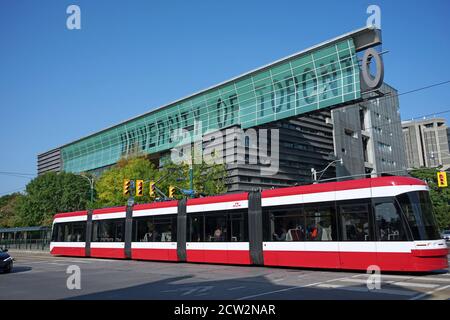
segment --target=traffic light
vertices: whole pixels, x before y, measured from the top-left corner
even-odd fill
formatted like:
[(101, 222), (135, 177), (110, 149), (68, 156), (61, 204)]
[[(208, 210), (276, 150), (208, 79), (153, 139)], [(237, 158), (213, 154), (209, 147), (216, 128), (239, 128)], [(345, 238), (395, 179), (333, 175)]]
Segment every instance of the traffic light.
[(125, 179), (123, 185), (123, 194), (124, 196), (128, 196), (130, 195), (131, 185), (131, 181), (127, 179)]
[(169, 186), (169, 198), (174, 198), (175, 188), (174, 186)]
[(447, 173), (445, 172), (437, 172), (438, 187), (446, 187), (448, 186), (447, 177)]
[(136, 196), (138, 197), (143, 196), (143, 180), (136, 180)]
[(154, 181), (150, 181), (150, 185), (149, 196), (151, 197), (155, 197), (155, 183)]

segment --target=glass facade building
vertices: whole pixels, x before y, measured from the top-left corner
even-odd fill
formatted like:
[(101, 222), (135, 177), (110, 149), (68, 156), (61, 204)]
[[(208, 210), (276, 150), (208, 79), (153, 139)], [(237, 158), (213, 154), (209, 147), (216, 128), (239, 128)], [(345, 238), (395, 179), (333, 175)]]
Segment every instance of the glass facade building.
[[(50, 171), (63, 171), (77, 173), (89, 171), (98, 174), (129, 154), (146, 154), (163, 164), (173, 147), (196, 141), (217, 131), (246, 129), (251, 128), (280, 129), (280, 173), (270, 178), (259, 177), (257, 165), (226, 164), (231, 182), (230, 191), (249, 190), (257, 185), (263, 187), (291, 185), (300, 181), (309, 182), (311, 167), (319, 168), (327, 164), (333, 152), (332, 126), (328, 123), (330, 116), (329, 107), (349, 105), (360, 101), (365, 90), (362, 84), (358, 53), (367, 48), (381, 44), (381, 31), (367, 26), (294, 54), (219, 84), (153, 110), (149, 112), (47, 152), (38, 155), (38, 174)], [(175, 136), (182, 129), (185, 135)]]
[(243, 129), (298, 115), (360, 98), (359, 71), (353, 40), (349, 38), (329, 45), (320, 49), (292, 56), (268, 66), (171, 104), (127, 122), (72, 143), (61, 148), (63, 171), (80, 172), (92, 170), (116, 163), (121, 157), (137, 150), (149, 154), (171, 149), (178, 142), (172, 139), (174, 131), (178, 129), (193, 130), (195, 121), (200, 121), (202, 134), (238, 125)]

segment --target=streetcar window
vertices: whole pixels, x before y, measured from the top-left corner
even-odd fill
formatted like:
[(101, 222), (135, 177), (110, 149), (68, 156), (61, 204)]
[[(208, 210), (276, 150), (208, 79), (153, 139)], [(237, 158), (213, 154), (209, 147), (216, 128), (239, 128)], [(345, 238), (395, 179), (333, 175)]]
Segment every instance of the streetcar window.
[(187, 239), (191, 242), (200, 242), (204, 241), (209, 242), (248, 242), (248, 215), (246, 210), (231, 210), (229, 211), (220, 211), (212, 213), (198, 214), (193, 214), (188, 216), (188, 234)]
[(335, 208), (333, 204), (328, 206), (305, 206), (306, 224), (305, 223), (306, 229), (305, 233), (306, 235), (306, 240), (315, 241), (331, 241), (336, 240), (336, 229)]
[(93, 231), (92, 242), (124, 242), (125, 226), (125, 219), (109, 219), (107, 220), (99, 220), (93, 221)]
[(228, 232), (227, 225), (227, 215), (222, 214), (220, 215), (215, 214), (205, 215), (205, 229), (206, 241), (214, 241), (218, 242), (229, 241), (227, 236)]
[(337, 232), (335, 212), (335, 202), (330, 203), (324, 203), (320, 205), (314, 204), (287, 206), (275, 208), (263, 208), (264, 234), (264, 241), (332, 241), (337, 239)]
[(63, 239), (62, 224), (60, 223), (53, 225), (52, 236), (52, 241), (55, 242), (63, 242)]
[(341, 241), (367, 241), (371, 240), (370, 234), (369, 221), (369, 204), (366, 202), (352, 202), (354, 203), (343, 204), (339, 204), (341, 228), (342, 228), (341, 237)]
[(428, 192), (424, 191), (417, 191), (398, 195), (397, 199), (404, 214), (408, 222), (414, 240), (431, 240), (440, 239), (438, 228), (432, 209), (432, 204)]
[(52, 241), (57, 242), (85, 242), (86, 236), (86, 222), (68, 222), (66, 223), (61, 223), (55, 224), (53, 228)]
[(188, 217), (188, 225), (189, 241), (194, 242), (200, 242), (204, 241), (204, 216), (202, 215), (194, 215)]
[(301, 210), (300, 206), (293, 207), (280, 209), (269, 210), (270, 223), (270, 234), (265, 236), (266, 241), (305, 241), (305, 220)]
[(248, 231), (247, 214), (242, 213), (238, 213), (234, 214), (234, 213), (229, 216), (230, 236), (231, 236), (230, 240), (233, 242), (241, 242), (248, 241)]
[(378, 239), (378, 240), (385, 241), (404, 241), (408, 240), (404, 229), (399, 209), (396, 205), (393, 199), (382, 201), (378, 200), (374, 201), (374, 209)]
[(152, 216), (148, 217), (140, 217), (134, 219), (133, 224), (132, 238), (134, 242), (176, 242), (176, 237), (177, 225), (176, 216)]

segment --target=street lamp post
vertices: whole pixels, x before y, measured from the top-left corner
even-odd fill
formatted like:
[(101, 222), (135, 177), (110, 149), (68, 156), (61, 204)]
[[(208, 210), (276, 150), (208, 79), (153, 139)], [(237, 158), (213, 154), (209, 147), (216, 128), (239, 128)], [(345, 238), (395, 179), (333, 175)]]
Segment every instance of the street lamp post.
[(90, 185), (90, 192), (91, 204), (93, 201), (93, 195), (94, 183), (94, 179), (93, 177), (91, 178), (87, 176), (81, 174), (80, 176), (88, 180)]
[[(319, 171), (317, 171), (313, 168), (311, 168), (312, 178), (314, 184), (317, 184), (318, 182), (329, 167), (335, 163), (339, 163), (338, 162), (342, 165), (343, 165), (343, 158), (336, 160), (330, 162), (323, 170)], [(319, 178), (317, 178), (317, 174), (320, 174)]]

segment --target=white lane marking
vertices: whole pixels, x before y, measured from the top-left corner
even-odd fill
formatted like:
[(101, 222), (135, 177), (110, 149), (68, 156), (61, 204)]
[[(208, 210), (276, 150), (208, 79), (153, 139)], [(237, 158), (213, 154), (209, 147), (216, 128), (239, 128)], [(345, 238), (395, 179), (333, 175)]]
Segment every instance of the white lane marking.
[[(410, 279), (416, 281), (423, 281), (434, 282), (432, 281), (441, 282), (450, 282), (450, 279), (446, 278), (434, 277), (410, 277), (407, 279)], [(380, 276), (383, 278), (387, 278), (387, 276), (382, 276), (384, 275)], [(391, 278), (395, 278), (395, 276), (391, 276)]]
[(437, 284), (429, 284), (421, 283), (403, 282), (393, 282), (392, 285), (404, 287), (410, 287), (427, 288), (436, 288), (440, 286)]
[(196, 296), (209, 294), (214, 287), (215, 286), (198, 286), (194, 287), (183, 287), (176, 289), (172, 289), (161, 291), (165, 293), (176, 292), (180, 292), (180, 295), (183, 296), (191, 295), (195, 293), (197, 295)]
[(417, 300), (425, 297), (426, 296), (432, 295), (437, 292), (445, 290), (449, 288), (450, 288), (450, 285), (446, 285), (448, 286), (441, 287), (434, 290), (432, 290), (422, 294), (420, 294), (410, 299), (411, 300)]
[(62, 260), (61, 259), (59, 260), (54, 260), (52, 261), (59, 262), (75, 263), (83, 263), (88, 264), (92, 263), (91, 261), (79, 260), (74, 260), (70, 259), (69, 261), (69, 259), (65, 260), (66, 259)]
[(127, 261), (128, 260), (122, 259), (111, 259), (95, 258), (89, 258), (90, 260), (97, 261), (113, 262)]
[(363, 284), (367, 284), (367, 280), (361, 279), (342, 279), (344, 280), (340, 280), (338, 281), (347, 282), (358, 283)]
[[(381, 274), (380, 276), (383, 280), (383, 278), (394, 279), (411, 279), (415, 277), (413, 276), (396, 275), (387, 275)], [(366, 274), (361, 274), (357, 277), (368, 277), (368, 275)]]
[[(288, 288), (271, 291), (261, 293), (238, 298), (235, 300), (244, 300), (271, 294), (289, 291), (297, 289), (301, 289), (316, 286), (322, 284), (340, 280), (341, 279), (348, 279), (348, 277), (344, 277), (346, 278), (339, 278), (327, 280), (325, 281), (317, 282), (305, 285), (292, 287)], [(352, 278), (354, 277), (356, 276), (352, 276)]]
[(321, 284), (316, 287), (331, 289), (345, 290), (349, 291), (362, 292), (371, 293), (384, 294), (401, 295), (408, 296), (412, 296), (416, 294), (416, 292), (407, 291), (403, 290), (387, 289), (382, 289), (370, 290), (366, 288), (360, 287), (348, 287), (344, 285), (330, 284)]
[(231, 291), (245, 288), (245, 286), (238, 286), (240, 287), (235, 287), (227, 289), (227, 290)]
[[(435, 288), (440, 286), (437, 284), (429, 284), (410, 282), (404, 282), (398, 281), (400, 282), (392, 281), (385, 281), (384, 284), (405, 287), (410, 287), (429, 288)], [(366, 284), (368, 280), (360, 279), (348, 279), (346, 280), (338, 280), (340, 281), (356, 283)]]
[(433, 282), (431, 281), (442, 282), (450, 282), (450, 279), (444, 278), (433, 278), (425, 279), (427, 278), (422, 279), (418, 278), (420, 279), (416, 279), (414, 280), (428, 281)]
[[(393, 275), (385, 275), (381, 274), (381, 279), (398, 279), (420, 281), (425, 281), (434, 282), (432, 281), (441, 282), (450, 282), (450, 279), (430, 276), (426, 277), (409, 276)], [(359, 276), (360, 277), (366, 277), (368, 276), (364, 274)], [(439, 276), (445, 276), (448, 274), (443, 274)]]

